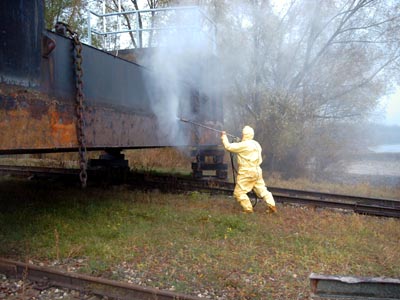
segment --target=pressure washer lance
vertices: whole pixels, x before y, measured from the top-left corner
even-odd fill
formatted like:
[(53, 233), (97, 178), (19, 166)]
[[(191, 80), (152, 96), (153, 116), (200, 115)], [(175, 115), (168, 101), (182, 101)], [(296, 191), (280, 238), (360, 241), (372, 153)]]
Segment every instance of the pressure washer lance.
[[(183, 122), (189, 123), (197, 126), (200, 127), (214, 131), (220, 133), (221, 135), (223, 131), (210, 127), (207, 126), (199, 123), (193, 122), (193, 121), (182, 118), (179, 118), (177, 119)], [(238, 140), (241, 139), (231, 134), (227, 133), (225, 134), (235, 140)]]
[[(202, 124), (198, 123), (182, 118), (176, 118), (180, 121), (188, 123), (214, 131), (222, 134), (223, 131), (215, 129), (216, 128), (209, 127)], [(229, 152), (231, 161), (233, 176), (234, 185), (236, 185), (236, 179), (237, 171), (234, 164), (233, 157), (233, 153), (231, 152)], [(235, 141), (240, 141), (240, 138), (228, 133), (225, 134), (233, 139)], [(258, 201), (258, 197), (255, 195), (254, 201), (252, 201), (252, 206), (254, 207), (257, 205)]]
[[(198, 123), (182, 118), (176, 118), (179, 120), (183, 122), (189, 123), (194, 125), (200, 127), (214, 131), (220, 133), (221, 135), (223, 131), (215, 129), (216, 128), (209, 127), (205, 125)], [(230, 155), (232, 167), (233, 177), (234, 183), (236, 186), (236, 179), (237, 171), (234, 165), (233, 158), (233, 154), (234, 153), (230, 152)], [(241, 139), (229, 133), (226, 133), (226, 135), (230, 137), (235, 141), (239, 141)]]

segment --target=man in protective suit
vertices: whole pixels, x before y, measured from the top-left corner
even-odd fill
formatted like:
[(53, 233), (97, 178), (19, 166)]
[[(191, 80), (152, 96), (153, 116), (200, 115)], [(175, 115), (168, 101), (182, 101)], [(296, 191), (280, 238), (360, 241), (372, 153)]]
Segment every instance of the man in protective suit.
[(265, 184), (260, 166), (262, 162), (262, 150), (260, 145), (257, 141), (253, 140), (254, 134), (254, 130), (249, 126), (244, 126), (242, 133), (242, 141), (235, 143), (230, 143), (228, 139), (225, 131), (222, 132), (221, 139), (226, 150), (237, 154), (238, 172), (235, 189), (234, 190), (234, 196), (242, 207), (245, 213), (253, 213), (253, 208), (247, 193), (253, 190), (259, 198), (262, 198), (266, 203), (268, 208), (266, 213), (276, 213), (277, 211), (272, 193), (267, 190)]

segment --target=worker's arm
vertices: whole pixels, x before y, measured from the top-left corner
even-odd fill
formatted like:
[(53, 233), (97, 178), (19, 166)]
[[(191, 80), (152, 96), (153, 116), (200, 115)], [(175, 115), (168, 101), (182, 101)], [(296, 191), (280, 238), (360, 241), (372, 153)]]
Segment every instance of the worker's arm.
[(225, 131), (223, 131), (221, 135), (221, 139), (225, 149), (231, 152), (237, 153), (242, 151), (246, 149), (246, 145), (242, 142), (234, 143), (230, 143), (228, 139)]

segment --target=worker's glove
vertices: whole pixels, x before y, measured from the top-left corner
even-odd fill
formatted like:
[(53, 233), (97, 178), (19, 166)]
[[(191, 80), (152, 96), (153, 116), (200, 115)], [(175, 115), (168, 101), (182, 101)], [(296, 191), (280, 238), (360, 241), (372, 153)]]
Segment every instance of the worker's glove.
[(221, 141), (224, 142), (224, 138), (226, 137), (226, 132), (225, 131), (221, 131)]

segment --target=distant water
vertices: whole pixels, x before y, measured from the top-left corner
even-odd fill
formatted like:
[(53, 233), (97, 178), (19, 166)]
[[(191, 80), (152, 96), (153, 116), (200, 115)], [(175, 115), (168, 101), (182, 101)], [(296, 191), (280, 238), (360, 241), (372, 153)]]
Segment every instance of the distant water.
[(388, 144), (386, 145), (380, 145), (372, 147), (369, 147), (368, 149), (374, 152), (379, 153), (400, 153), (400, 144)]

